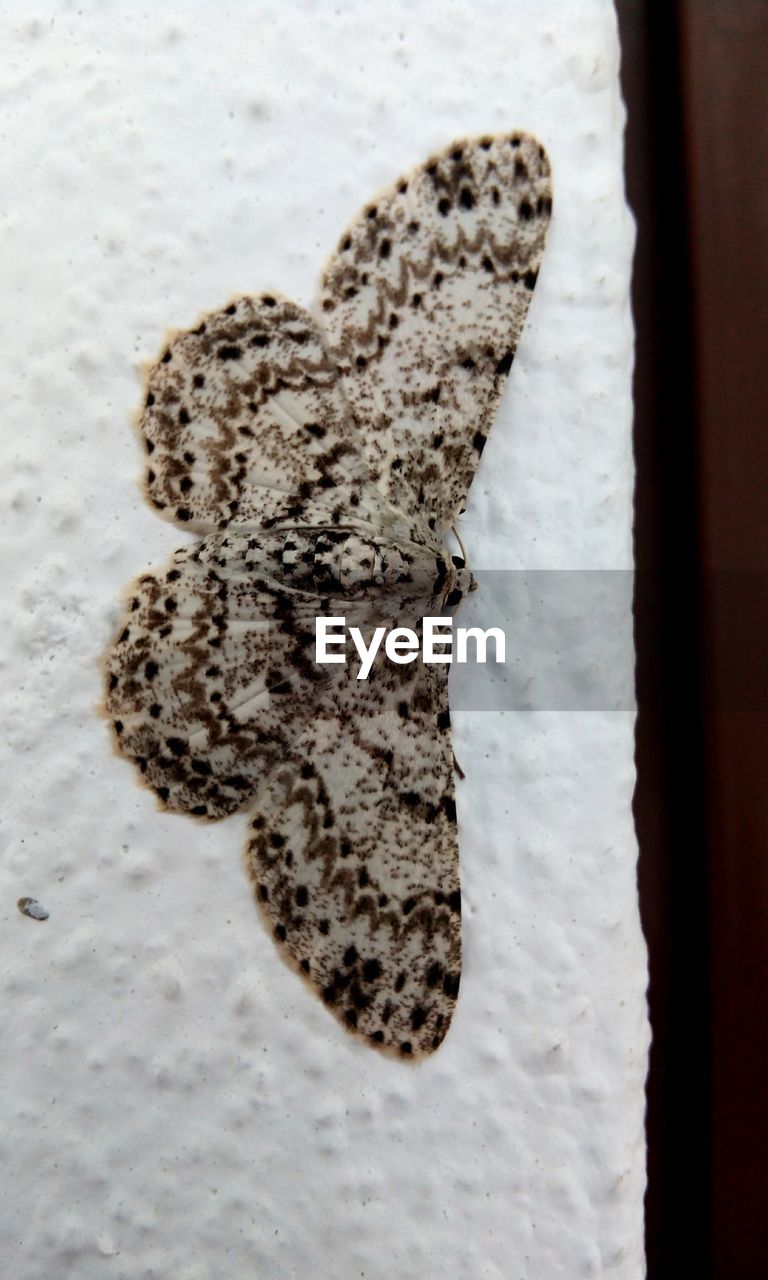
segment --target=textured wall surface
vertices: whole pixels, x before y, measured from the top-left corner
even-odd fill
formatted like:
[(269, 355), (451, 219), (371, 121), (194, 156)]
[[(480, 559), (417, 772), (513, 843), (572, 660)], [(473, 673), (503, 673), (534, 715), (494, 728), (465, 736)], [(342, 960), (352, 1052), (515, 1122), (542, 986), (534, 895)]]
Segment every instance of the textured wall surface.
[[(484, 569), (627, 569), (631, 561), (631, 324), (627, 299), (633, 232), (624, 201), (617, 35), (609, 0), (346, 3), (50, 3), (8, 5), (2, 27), (1, 496), (3, 525), (1, 978), (2, 992), (0, 1274), (15, 1279), (210, 1280), (221, 1276), (532, 1280), (642, 1276), (643, 1086), (648, 1041), (631, 816), (633, 725), (632, 709), (460, 712), (455, 718), (455, 749), (467, 777), (458, 785), (466, 958), (458, 1015), (442, 1049), (418, 1066), (382, 1058), (347, 1036), (281, 962), (254, 908), (240, 859), (244, 818), (206, 828), (162, 813), (111, 749), (100, 717), (100, 656), (111, 637), (124, 584), (185, 539), (146, 507), (136, 483), (142, 461), (129, 418), (140, 397), (140, 362), (157, 354), (166, 327), (187, 325), (235, 292), (274, 287), (306, 304), (337, 234), (376, 189), (457, 136), (517, 128), (537, 133), (550, 152), (556, 195), (549, 245), (505, 401), (483, 458), (462, 530), (473, 564)], [(36, 896), (51, 914), (41, 923), (15, 910), (19, 896)], [(550, 642), (567, 654), (568, 629)], [(628, 617), (619, 648), (631, 653)]]

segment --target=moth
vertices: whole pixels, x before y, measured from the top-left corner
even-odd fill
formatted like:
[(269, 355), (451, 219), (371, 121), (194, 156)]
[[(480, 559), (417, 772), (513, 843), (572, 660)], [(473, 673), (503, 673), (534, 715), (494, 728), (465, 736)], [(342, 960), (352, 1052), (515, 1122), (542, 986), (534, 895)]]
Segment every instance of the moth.
[(239, 297), (171, 338), (149, 373), (139, 427), (147, 454), (146, 491), (155, 510), (198, 538), (176, 552), (167, 568), (138, 578), (106, 661), (106, 706), (119, 746), (168, 810), (212, 821), (247, 808), (246, 868), (278, 947), (346, 1027), (372, 1043), (412, 1057), (433, 1052), (446, 1036), (457, 998), (461, 969), (461, 900), (446, 665), (378, 663), (364, 682), (348, 666), (315, 663), (315, 617), (342, 615), (368, 637), (376, 626), (420, 628), (423, 618), (452, 612), (473, 584), (469, 569), (446, 545), (466, 500), (516, 349), (538, 272), (552, 207), (549, 162), (538, 140), (518, 133), (457, 142), (385, 190), (351, 223), (326, 266), (314, 313), (274, 293)]

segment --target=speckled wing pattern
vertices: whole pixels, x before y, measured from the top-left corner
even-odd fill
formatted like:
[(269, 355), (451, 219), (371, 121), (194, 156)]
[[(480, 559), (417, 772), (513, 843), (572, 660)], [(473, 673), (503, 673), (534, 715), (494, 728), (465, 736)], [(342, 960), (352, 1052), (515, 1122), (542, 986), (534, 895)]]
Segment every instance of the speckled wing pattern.
[(345, 1025), (381, 1045), (394, 1046), (403, 1055), (426, 1053), (438, 1046), (446, 1033), (459, 986), (461, 967), (460, 898), (452, 756), (445, 668), (417, 665), (374, 669), (367, 682), (349, 681), (341, 694), (342, 715), (316, 718), (308, 727), (259, 793), (251, 823), (247, 859), (256, 895), (277, 936)]
[(200, 536), (161, 571), (145, 574), (134, 584), (106, 668), (106, 706), (121, 748), (169, 810), (213, 820), (248, 806), (247, 870), (277, 943), (345, 1026), (374, 1044), (412, 1057), (430, 1053), (443, 1041), (454, 1009), (461, 973), (461, 907), (446, 665), (395, 665), (379, 654), (367, 681), (356, 680), (356, 664), (322, 666), (314, 661), (316, 616), (342, 616), (369, 641), (375, 627), (420, 629), (422, 617), (452, 612), (473, 584), (469, 570), (445, 548), (445, 537), (464, 504), (515, 351), (540, 264), (551, 207), (549, 167), (542, 147), (524, 134), (458, 142), (377, 197), (344, 235), (322, 278), (317, 318), (276, 294), (237, 298), (189, 331), (173, 334), (150, 372), (139, 426), (147, 456), (148, 498), (161, 514)]
[(549, 163), (542, 147), (531, 136), (519, 135), (456, 144), (372, 201), (343, 237), (323, 276), (320, 297), (322, 321), (352, 415), (364, 433), (381, 490), (402, 510), (427, 509), (438, 527), (450, 527), (462, 509), (514, 356), (540, 266), (552, 204)]
[[(157, 511), (193, 531), (205, 534), (226, 528), (232, 521), (261, 522), (284, 511), (290, 497), (319, 498), (357, 478), (368, 478), (360, 442), (349, 435), (345, 397), (318, 326), (306, 311), (286, 300), (267, 293), (257, 298), (244, 296), (204, 318), (194, 330), (173, 335), (158, 362), (152, 367), (139, 425), (149, 459), (146, 475), (147, 495)], [(318, 519), (327, 519), (327, 504)]]

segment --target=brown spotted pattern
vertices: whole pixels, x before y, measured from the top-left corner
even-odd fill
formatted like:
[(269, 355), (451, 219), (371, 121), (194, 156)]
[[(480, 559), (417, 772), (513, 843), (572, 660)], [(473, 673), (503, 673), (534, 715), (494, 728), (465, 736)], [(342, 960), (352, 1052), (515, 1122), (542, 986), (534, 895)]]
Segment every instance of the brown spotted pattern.
[(318, 319), (276, 294), (240, 298), (169, 341), (150, 373), (140, 420), (149, 499), (160, 513), (202, 536), (176, 553), (170, 566), (134, 582), (106, 667), (106, 705), (120, 747), (168, 809), (212, 820), (249, 806), (247, 869), (278, 946), (346, 1027), (377, 1045), (410, 1057), (429, 1053), (442, 1043), (455, 1006), (461, 971), (460, 893), (446, 665), (393, 665), (380, 654), (367, 681), (357, 681), (357, 655), (345, 666), (314, 663), (316, 616), (343, 616), (369, 640), (376, 626), (418, 628), (423, 616), (453, 612), (471, 585), (470, 573), (443, 547), (447, 532), (463, 506), (521, 331), (539, 265), (551, 208), (549, 169), (542, 147), (530, 137), (517, 134), (456, 143), (370, 203), (345, 235), (323, 276)]
[(343, 236), (323, 275), (320, 298), (322, 322), (354, 421), (367, 440), (367, 450), (383, 493), (405, 512), (426, 506), (439, 527), (450, 527), (463, 506), (517, 347), (539, 269), (552, 205), (549, 162), (538, 142), (525, 134), (456, 143), (371, 202)]

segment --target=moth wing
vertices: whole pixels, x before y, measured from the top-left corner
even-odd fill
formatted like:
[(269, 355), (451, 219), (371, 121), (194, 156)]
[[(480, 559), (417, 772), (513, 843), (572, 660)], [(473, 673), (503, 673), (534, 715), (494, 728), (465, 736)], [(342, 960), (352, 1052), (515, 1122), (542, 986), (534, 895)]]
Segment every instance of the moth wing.
[[(134, 584), (114, 642), (107, 655), (105, 709), (112, 722), (121, 753), (134, 763), (167, 809), (216, 820), (244, 806), (276, 764), (286, 759), (310, 718), (337, 714), (337, 684), (346, 682), (346, 669), (315, 662), (315, 618), (346, 616), (348, 624), (365, 630), (368, 644), (373, 626), (393, 626), (401, 600), (376, 592), (353, 601), (334, 595), (331, 574), (326, 594), (321, 594), (316, 578), (324, 555), (339, 545), (313, 535), (306, 541), (314, 546), (312, 571), (306, 566), (303, 577), (289, 540), (281, 529), (273, 536), (261, 529), (252, 537), (240, 531), (211, 535), (176, 552), (169, 569), (142, 575)], [(291, 569), (298, 572), (300, 586), (287, 585)]]
[(223, 309), (209, 313), (194, 329), (173, 334), (162, 355), (149, 370), (145, 399), (138, 424), (148, 456), (146, 475), (148, 498), (157, 511), (185, 527), (203, 534), (227, 528), (232, 521), (262, 521), (282, 515), (300, 496), (325, 495), (325, 519), (327, 515), (327, 492), (367, 475), (360, 442), (352, 426), (336, 369), (326, 351), (315, 320), (296, 304), (274, 295), (241, 297)]
[(259, 792), (250, 822), (246, 859), (257, 900), (267, 915), (277, 942), (343, 1024), (375, 1044), (416, 1056), (435, 1050), (446, 1034), (458, 994), (461, 966), (460, 888), (452, 755), (447, 697), (447, 668), (418, 663), (406, 667), (374, 666), (367, 683), (348, 676), (337, 683), (334, 715), (312, 720)]
[(539, 269), (551, 210), (550, 168), (544, 150), (533, 137), (518, 134), (458, 142), (385, 191), (367, 207), (342, 238), (322, 277), (319, 305), (330, 354), (341, 375), (345, 395), (364, 443), (379, 487), (403, 512), (425, 507), (445, 529), (453, 523), (466, 497), (516, 350)]
[(268, 577), (245, 571), (239, 575), (230, 564), (217, 569), (217, 542), (208, 539), (178, 551), (169, 570), (143, 575), (136, 583), (106, 665), (106, 711), (112, 721), (121, 753), (134, 762), (167, 809), (215, 819), (241, 808), (276, 763), (284, 757), (320, 698), (325, 672), (310, 660), (314, 653), (314, 616), (320, 601), (277, 589)]

